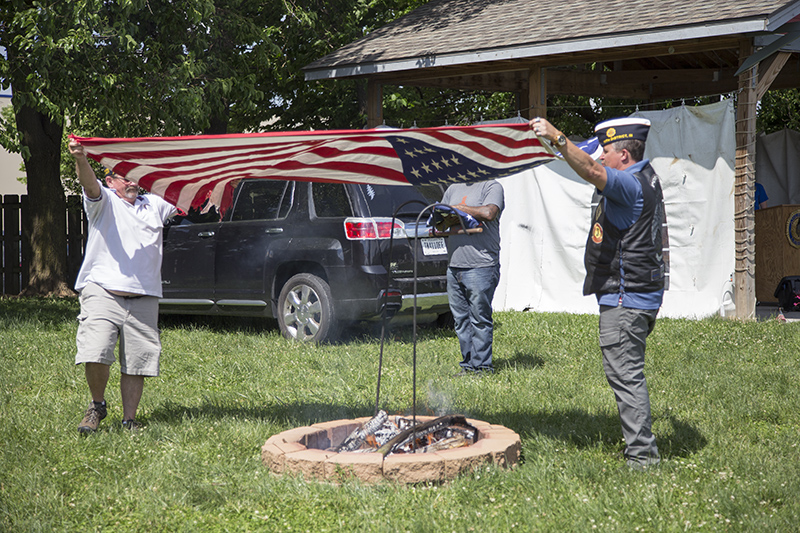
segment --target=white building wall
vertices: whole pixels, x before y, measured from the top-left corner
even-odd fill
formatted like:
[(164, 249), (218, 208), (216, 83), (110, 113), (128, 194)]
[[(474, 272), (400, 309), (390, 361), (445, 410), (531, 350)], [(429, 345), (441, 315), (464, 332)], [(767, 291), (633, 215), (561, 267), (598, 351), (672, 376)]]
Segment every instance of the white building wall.
[[(23, 158), (20, 155), (7, 152), (3, 147), (0, 147), (0, 195), (11, 194), (23, 195), (28, 193), (26, 185), (17, 180), (25, 175), (22, 169)], [(3, 92), (0, 96), (0, 109), (5, 107), (11, 105), (11, 95)]]

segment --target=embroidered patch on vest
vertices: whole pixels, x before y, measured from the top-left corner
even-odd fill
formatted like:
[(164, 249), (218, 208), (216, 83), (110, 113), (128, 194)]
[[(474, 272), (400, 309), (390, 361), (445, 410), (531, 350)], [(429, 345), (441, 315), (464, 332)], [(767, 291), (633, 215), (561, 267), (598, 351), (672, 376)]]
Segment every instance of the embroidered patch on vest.
[(602, 243), (603, 239), (603, 229), (600, 223), (595, 223), (592, 230), (592, 241), (596, 244)]

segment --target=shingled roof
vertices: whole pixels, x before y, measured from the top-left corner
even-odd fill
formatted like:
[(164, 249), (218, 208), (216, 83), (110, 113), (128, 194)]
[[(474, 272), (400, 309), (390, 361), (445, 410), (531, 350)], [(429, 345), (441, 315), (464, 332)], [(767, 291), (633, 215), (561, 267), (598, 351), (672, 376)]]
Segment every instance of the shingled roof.
[(772, 32), (800, 14), (800, 2), (773, 0), (635, 0), (572, 0), (565, 2), (518, 0), (434, 0), (405, 16), (374, 31), (365, 37), (305, 66), (307, 80), (378, 74), (436, 67), (526, 59), (530, 61), (539, 58), (626, 46), (640, 46), (667, 42)]

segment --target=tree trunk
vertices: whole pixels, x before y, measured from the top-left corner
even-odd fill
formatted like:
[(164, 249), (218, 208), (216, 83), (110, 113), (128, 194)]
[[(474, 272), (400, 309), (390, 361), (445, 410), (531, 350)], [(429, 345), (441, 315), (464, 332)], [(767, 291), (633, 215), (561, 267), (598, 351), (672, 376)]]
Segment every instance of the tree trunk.
[[(29, 264), (29, 284), (20, 294), (27, 296), (63, 296), (74, 295), (67, 281), (66, 206), (66, 200), (60, 178), (60, 160), (63, 126), (44, 114), (26, 105), (15, 103), (17, 127), (22, 137), (22, 145), (28, 148), (31, 156), (25, 160), (28, 195), (28, 206), (27, 227), (23, 227), (23, 238), (29, 239), (32, 253)], [(15, 92), (12, 98), (16, 100), (19, 93)]]
[(206, 135), (220, 135), (228, 133), (229, 113), (227, 109), (222, 112), (213, 114), (210, 118), (210, 125), (203, 133)]

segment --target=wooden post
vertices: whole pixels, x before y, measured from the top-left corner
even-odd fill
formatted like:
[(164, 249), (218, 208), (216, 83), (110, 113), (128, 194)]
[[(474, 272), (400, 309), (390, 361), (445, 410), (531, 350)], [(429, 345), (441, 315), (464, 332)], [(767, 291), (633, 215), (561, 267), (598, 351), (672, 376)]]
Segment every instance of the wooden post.
[(529, 70), (528, 83), (528, 87), (527, 118), (531, 119), (535, 117), (546, 117), (547, 113), (546, 98), (547, 94), (546, 85), (546, 69), (538, 67), (533, 67)]
[(369, 78), (367, 88), (367, 128), (374, 128), (382, 124), (383, 124), (382, 101), (382, 85), (372, 79)]
[(72, 288), (76, 280), (83, 260), (88, 229), (85, 222), (86, 217), (82, 204), (82, 197), (78, 195), (69, 195), (66, 200), (67, 210), (66, 214), (67, 220), (67, 265), (68, 283)]
[[(742, 320), (751, 320), (755, 318), (755, 224), (754, 205), (755, 171), (755, 143), (758, 64), (739, 75), (739, 91), (736, 112), (736, 143), (734, 199), (735, 249), (734, 298), (736, 308), (735, 317)], [(740, 52), (740, 63), (753, 53), (753, 40), (741, 41)]]
[(18, 295), (23, 287), (20, 282), (22, 265), (21, 254), (21, 237), (22, 233), (21, 220), (21, 201), (19, 195), (1, 195), (0, 199), (2, 208), (2, 218), (3, 230), (0, 245), (2, 252), (2, 269), (0, 273), (0, 287), (3, 295)]

